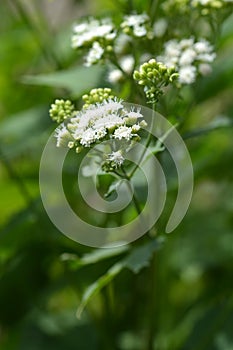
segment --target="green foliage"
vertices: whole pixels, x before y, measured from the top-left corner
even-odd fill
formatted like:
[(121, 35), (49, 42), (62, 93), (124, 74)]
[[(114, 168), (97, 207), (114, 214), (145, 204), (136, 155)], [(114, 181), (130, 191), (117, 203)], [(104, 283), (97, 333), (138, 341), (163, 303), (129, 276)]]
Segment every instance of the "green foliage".
[[(180, 90), (166, 88), (157, 105), (158, 110), (171, 120), (184, 139), (190, 152), (195, 172), (195, 187), (190, 209), (180, 226), (164, 240), (163, 231), (177, 195), (176, 170), (160, 141), (150, 145), (150, 151), (162, 160), (169, 190), (164, 211), (155, 230), (130, 245), (108, 249), (94, 249), (80, 245), (63, 236), (49, 220), (41, 202), (39, 193), (38, 172), (42, 151), (53, 128), (48, 112), (49, 106), (57, 97), (77, 99), (81, 106), (81, 96), (98, 87), (110, 86), (116, 95), (137, 103), (144, 101), (140, 87), (136, 89), (132, 77), (126, 73), (120, 82), (112, 85), (107, 82), (108, 70), (113, 68), (106, 64), (84, 68), (70, 48), (71, 18), (58, 23), (56, 30), (44, 5), (51, 6), (54, 18), (58, 10), (57, 3), (32, 1), (25, 7), (26, 2), (17, 0), (1, 2), (0, 89), (0, 188), (1, 199), (0, 216), (0, 349), (5, 350), (79, 349), (128, 350), (231, 350), (233, 346), (232, 325), (233, 299), (232, 295), (233, 265), (232, 233), (233, 223), (232, 209), (233, 187), (233, 141), (232, 137), (233, 105), (232, 101), (233, 87), (233, 20), (231, 4), (206, 17), (198, 6), (193, 12), (193, 20), (189, 21), (190, 9), (184, 14), (174, 2), (169, 2), (173, 10), (167, 13), (162, 1), (117, 1), (101, 0), (94, 2), (67, 1), (67, 7), (77, 6), (80, 11), (74, 17), (84, 14), (87, 4), (93, 12), (101, 15), (116, 14), (116, 25), (122, 16), (132, 11), (149, 13), (152, 21), (166, 17), (168, 25), (165, 37), (152, 39), (148, 48), (145, 39), (124, 47), (124, 55), (135, 53), (135, 68), (139, 69), (144, 52), (160, 54), (163, 41), (181, 35), (184, 27), (187, 36), (193, 35), (198, 39), (204, 32), (216, 47), (217, 57), (211, 74)], [(103, 226), (108, 222), (116, 226), (135, 217), (134, 206), (129, 206), (124, 216), (102, 213), (98, 215), (84, 205), (75, 180), (82, 155), (69, 155), (66, 160), (63, 179), (67, 197), (74, 210), (78, 210), (84, 220)], [(116, 194), (120, 182), (105, 176), (99, 177), (109, 200)], [(139, 175), (135, 180), (137, 196), (142, 203), (147, 191)]]

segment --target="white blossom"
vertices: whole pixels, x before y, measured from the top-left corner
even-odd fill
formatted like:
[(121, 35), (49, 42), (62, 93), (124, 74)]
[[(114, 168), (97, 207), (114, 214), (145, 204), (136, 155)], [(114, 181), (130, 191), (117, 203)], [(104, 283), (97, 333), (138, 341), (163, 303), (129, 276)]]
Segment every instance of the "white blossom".
[(179, 71), (179, 82), (182, 84), (190, 84), (194, 82), (196, 78), (196, 68), (193, 66), (183, 66), (185, 67), (181, 67)]
[(104, 52), (104, 50), (98, 42), (94, 42), (91, 49), (86, 57), (85, 67), (86, 66), (88, 67), (98, 62), (101, 58)]
[(56, 140), (56, 146), (59, 147), (63, 146), (67, 146), (71, 145), (70, 142), (73, 142), (73, 137), (72, 137), (70, 132), (69, 132), (63, 122), (56, 130), (55, 134)]
[(118, 167), (122, 165), (124, 161), (124, 158), (120, 149), (119, 151), (113, 152), (110, 154), (108, 156), (107, 160), (112, 162), (115, 163), (115, 166)]
[(127, 111), (124, 107), (122, 100), (114, 98), (105, 100), (101, 103), (96, 103), (78, 112), (75, 116), (71, 118), (67, 125), (63, 123), (57, 128), (55, 136), (57, 140), (57, 146), (66, 146), (70, 148), (77, 147), (80, 151), (80, 146), (85, 147), (89, 147), (93, 144), (102, 140), (114, 138), (113, 139), (129, 141), (132, 137), (139, 136), (135, 133), (141, 129), (136, 120), (144, 118), (142, 114), (141, 114), (139, 109)]
[(164, 46), (164, 54), (156, 58), (163, 63), (169, 67), (173, 67), (178, 70), (179, 76), (179, 82), (182, 84), (191, 84), (195, 81), (198, 74), (202, 75), (206, 75), (211, 72), (211, 68), (209, 64), (215, 59), (216, 55), (213, 51), (213, 47), (208, 41), (204, 39), (200, 39), (199, 41), (195, 42), (193, 37), (190, 38), (186, 38), (179, 41), (175, 39), (168, 41)]
[(150, 36), (150, 32), (148, 26), (150, 19), (148, 15), (144, 13), (142, 14), (136, 14), (124, 16), (124, 20), (121, 24), (121, 27), (126, 34), (131, 34), (131, 31), (134, 36), (139, 37)]
[(123, 73), (118, 69), (115, 69), (111, 70), (108, 74), (108, 81), (112, 84), (118, 83), (123, 77)]
[(161, 18), (159, 19), (155, 22), (155, 23), (153, 27), (155, 37), (162, 38), (165, 33), (167, 29), (168, 25), (168, 23), (165, 18)]
[(129, 140), (131, 139), (133, 135), (132, 132), (132, 128), (130, 127), (125, 126), (121, 126), (115, 130), (113, 137), (116, 139), (123, 140), (121, 139)]
[(211, 68), (210, 64), (206, 63), (203, 63), (199, 64), (199, 65), (198, 69), (200, 73), (200, 74), (204, 76), (209, 75), (212, 71), (212, 66)]
[(102, 39), (111, 41), (115, 39), (116, 35), (116, 31), (112, 22), (110, 18), (102, 19), (103, 20), (98, 20), (91, 18), (90, 17), (87, 21), (73, 26), (73, 35), (71, 40), (73, 49), (74, 48), (79, 48), (87, 46), (89, 46), (93, 43)]

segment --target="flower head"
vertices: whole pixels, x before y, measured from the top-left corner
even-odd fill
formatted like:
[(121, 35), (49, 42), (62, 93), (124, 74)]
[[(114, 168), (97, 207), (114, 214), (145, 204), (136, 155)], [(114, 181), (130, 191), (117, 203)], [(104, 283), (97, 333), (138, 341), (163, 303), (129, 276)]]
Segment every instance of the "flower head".
[(210, 63), (215, 59), (216, 55), (213, 50), (213, 46), (205, 39), (201, 39), (195, 42), (193, 37), (185, 39), (179, 41), (175, 39), (168, 41), (164, 46), (164, 55), (158, 57), (162, 62), (169, 67), (174, 67), (178, 71), (179, 75), (179, 82), (182, 84), (192, 84), (196, 79), (198, 74), (202, 75), (206, 75), (211, 72)]
[(151, 39), (153, 38), (153, 34), (152, 29), (150, 25), (150, 19), (148, 15), (144, 13), (142, 14), (133, 14), (125, 16), (123, 22), (121, 23), (121, 27), (124, 33), (128, 35), (141, 38), (144, 37), (148, 37), (146, 38)]

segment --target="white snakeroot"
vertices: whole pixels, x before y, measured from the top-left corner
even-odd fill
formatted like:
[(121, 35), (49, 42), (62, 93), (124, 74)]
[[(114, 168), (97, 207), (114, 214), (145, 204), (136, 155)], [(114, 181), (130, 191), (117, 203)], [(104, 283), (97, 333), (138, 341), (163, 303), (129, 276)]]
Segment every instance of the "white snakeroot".
[(212, 66), (211, 68), (210, 64), (206, 63), (201, 63), (198, 68), (201, 75), (205, 76), (210, 74), (212, 71)]
[(124, 126), (120, 126), (120, 127), (116, 129), (113, 136), (115, 139), (122, 140), (122, 139), (129, 140), (133, 137), (132, 130), (132, 128), (130, 127)]
[(103, 20), (98, 20), (91, 18), (90, 17), (88, 21), (75, 25), (73, 28), (72, 45), (73, 48), (80, 48), (82, 47), (89, 46), (94, 42), (101, 40), (106, 40), (111, 41), (115, 39), (116, 35), (116, 31), (112, 22), (110, 18), (102, 19)]
[(202, 75), (206, 75), (211, 73), (211, 68), (209, 64), (215, 59), (216, 55), (213, 51), (213, 47), (206, 39), (201, 39), (196, 42), (192, 36), (191, 38), (183, 39), (179, 41), (175, 39), (168, 41), (164, 46), (164, 55), (157, 57), (157, 61), (158, 60), (162, 62), (169, 67), (174, 67), (178, 71), (179, 75), (179, 82), (182, 84), (191, 84), (195, 81), (198, 74)]
[(136, 133), (141, 129), (141, 122), (138, 124), (139, 119), (143, 121), (143, 115), (141, 114), (139, 109), (127, 111), (124, 106), (121, 100), (115, 98), (105, 100), (101, 103), (94, 104), (78, 112), (66, 125), (63, 122), (58, 128), (55, 135), (57, 139), (57, 146), (66, 146), (70, 148), (74, 148), (82, 149), (79, 147), (90, 147), (94, 144), (103, 140), (112, 139), (128, 141), (138, 136)]
[(148, 15), (144, 13), (142, 14), (137, 14), (124, 16), (124, 20), (121, 24), (121, 28), (128, 34), (130, 33), (129, 30), (130, 29), (131, 29), (134, 36), (139, 37), (143, 37), (148, 35), (149, 34), (150, 34), (147, 27), (150, 21), (150, 19)]
[(104, 51), (104, 50), (98, 42), (94, 42), (91, 49), (86, 57), (85, 67), (86, 66), (88, 67), (96, 63), (102, 58)]
[[(69, 132), (63, 122), (56, 130), (55, 134), (56, 140), (56, 146), (59, 147), (64, 146), (68, 146), (70, 148), (72, 142), (74, 141), (72, 135), (71, 137), (71, 133)], [(72, 146), (73, 147), (74, 143)]]
[(168, 25), (168, 23), (165, 18), (162, 18), (158, 19), (155, 23), (153, 27), (155, 37), (161, 38), (162, 37), (163, 37), (167, 29)]
[(118, 69), (115, 69), (111, 70), (108, 74), (108, 81), (112, 84), (118, 83), (123, 77), (123, 73)]
[(112, 162), (115, 163), (116, 167), (118, 167), (122, 165), (125, 159), (124, 158), (120, 149), (119, 151), (113, 152), (110, 154), (108, 156), (107, 160)]
[(179, 71), (179, 82), (182, 84), (191, 84), (195, 81), (196, 77), (196, 68), (193, 66), (183, 66), (185, 67), (181, 67)]

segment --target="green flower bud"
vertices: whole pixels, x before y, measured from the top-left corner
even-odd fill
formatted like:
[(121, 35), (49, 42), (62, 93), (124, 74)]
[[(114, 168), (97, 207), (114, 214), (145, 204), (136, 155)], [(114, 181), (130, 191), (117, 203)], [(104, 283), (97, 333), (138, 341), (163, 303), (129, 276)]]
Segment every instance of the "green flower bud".
[(72, 115), (74, 111), (74, 106), (71, 101), (67, 100), (60, 100), (56, 99), (54, 104), (52, 104), (50, 109), (49, 112), (51, 119), (59, 123), (63, 122), (66, 119), (72, 117)]
[(105, 99), (113, 98), (115, 96), (112, 94), (112, 90), (109, 88), (100, 88), (96, 89), (92, 89), (89, 94), (86, 94), (82, 96), (82, 100), (83, 99), (85, 103), (83, 107), (84, 109), (88, 108), (91, 104), (97, 103), (101, 103)]

